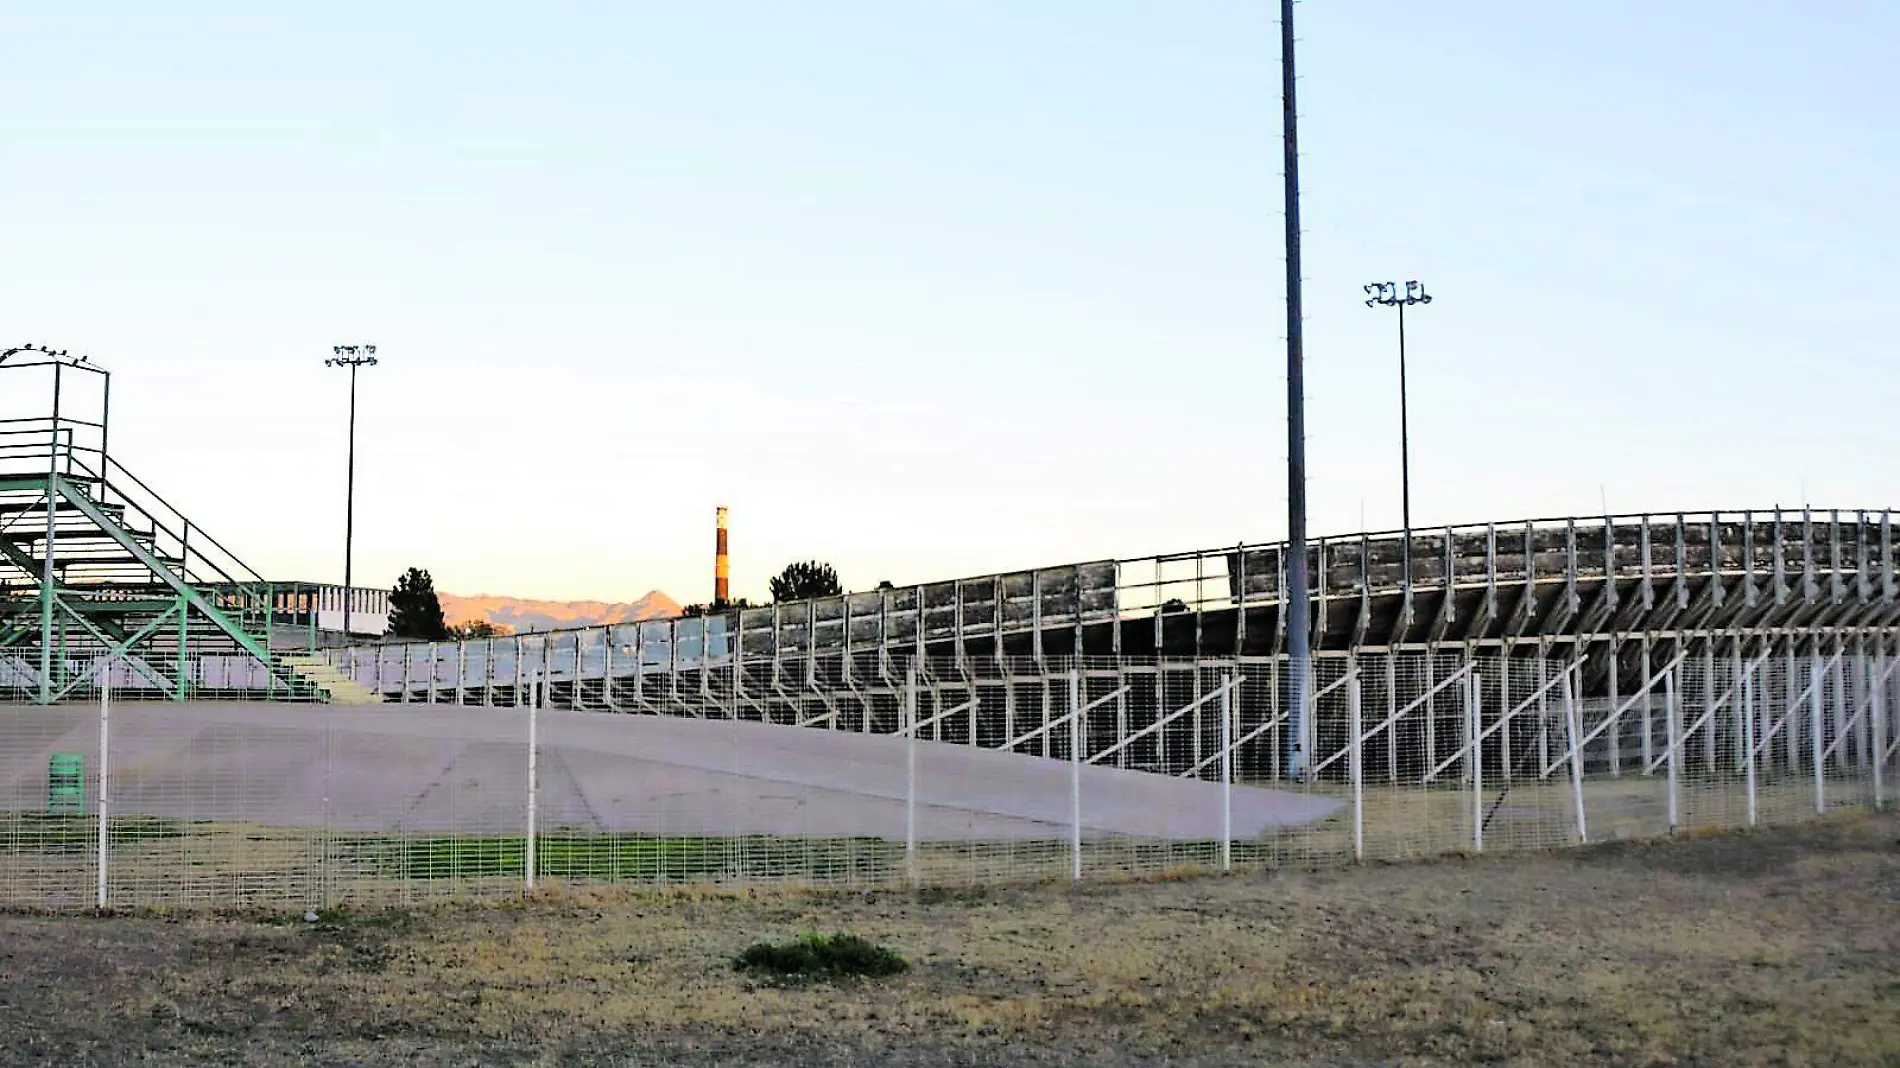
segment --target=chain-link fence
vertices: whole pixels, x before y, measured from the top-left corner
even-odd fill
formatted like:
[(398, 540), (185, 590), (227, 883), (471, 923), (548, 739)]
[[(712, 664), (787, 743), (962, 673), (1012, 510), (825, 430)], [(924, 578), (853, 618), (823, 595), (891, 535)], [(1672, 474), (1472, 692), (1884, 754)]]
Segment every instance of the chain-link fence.
[(1285, 658), (917, 661), (794, 679), (712, 673), (684, 686), (676, 673), (648, 687), (613, 678), (590, 690), (535, 676), (475, 704), (335, 705), (144, 700), (123, 663), (79, 665), (85, 699), (51, 706), (0, 705), (0, 905), (55, 909), (151, 906), (296, 908), (514, 894), (547, 884), (920, 886), (1101, 878), (1522, 849), (1795, 820), (1888, 800), (1900, 730), (1900, 678), (1892, 644), (1846, 641), (1814, 647), (1739, 638), (1667, 646), (1630, 643), (1629, 655), (1593, 658), (1552, 649), (1319, 656), (1306, 714), (1289, 708)]

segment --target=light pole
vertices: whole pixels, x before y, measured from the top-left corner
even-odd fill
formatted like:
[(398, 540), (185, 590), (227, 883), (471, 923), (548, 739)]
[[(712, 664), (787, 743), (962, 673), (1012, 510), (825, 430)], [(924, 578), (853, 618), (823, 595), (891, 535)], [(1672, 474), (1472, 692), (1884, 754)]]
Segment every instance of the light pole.
[(333, 346), (333, 357), (325, 361), (325, 366), (348, 367), (350, 374), (349, 438), (346, 501), (345, 578), (343, 596), (343, 633), (347, 642), (350, 631), (352, 592), (353, 502), (354, 480), (354, 433), (356, 421), (356, 378), (359, 367), (377, 365), (374, 344)]
[(1303, 334), (1294, 18), (1294, 0), (1281, 0), (1281, 23), (1284, 237), (1286, 276), (1286, 354), (1288, 458), (1288, 533), (1282, 612), (1287, 621), (1287, 650), (1290, 670), (1289, 700), (1293, 721), (1286, 766), (1289, 777), (1302, 777), (1305, 772), (1312, 671), (1310, 652), (1310, 614), (1306, 548), (1306, 474), (1304, 433)]
[(1401, 414), (1402, 522), (1405, 551), (1403, 566), (1404, 577), (1409, 581), (1411, 568), (1410, 536), (1412, 527), (1410, 505), (1409, 474), (1409, 435), (1404, 316), (1407, 305), (1428, 304), (1434, 299), (1425, 293), (1422, 283), (1412, 280), (1407, 282), (1402, 296), (1395, 282), (1371, 283), (1362, 288), (1371, 295), (1365, 302), (1368, 307), (1389, 306), (1398, 308), (1399, 375)]

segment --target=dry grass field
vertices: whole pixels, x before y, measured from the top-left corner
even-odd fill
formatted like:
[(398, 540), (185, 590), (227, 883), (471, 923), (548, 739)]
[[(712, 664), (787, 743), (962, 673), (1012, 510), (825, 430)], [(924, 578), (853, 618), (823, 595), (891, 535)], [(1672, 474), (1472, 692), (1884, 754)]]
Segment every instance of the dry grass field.
[[(0, 917), (0, 1065), (717, 1065), (1181, 1064), (1186, 1065), (1900, 1065), (1900, 817), (1851, 814), (1823, 822), (1754, 832), (1339, 870), (932, 894), (600, 894), (553, 889), (536, 901), (319, 917)], [(734, 972), (729, 960), (748, 943), (816, 930), (857, 932), (901, 951), (914, 967), (894, 980), (784, 987)]]

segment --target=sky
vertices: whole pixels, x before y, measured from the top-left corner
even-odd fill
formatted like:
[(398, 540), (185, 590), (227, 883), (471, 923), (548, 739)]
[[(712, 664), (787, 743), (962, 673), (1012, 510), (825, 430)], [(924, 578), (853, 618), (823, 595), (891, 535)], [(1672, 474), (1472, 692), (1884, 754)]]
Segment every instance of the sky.
[[(713, 508), (731, 506), (734, 595), (762, 598), (769, 575), (796, 558), (832, 561), (849, 589), (1283, 538), (1286, 531), (1285, 328), (1277, 5), (1254, 0), (877, 0), (279, 5), (0, 2), (0, 345), (45, 341), (113, 369), (113, 454), (257, 570), (274, 578), (341, 581), (349, 378), (322, 363), (334, 344), (374, 342), (380, 362), (358, 381), (356, 581), (381, 586), (419, 565), (451, 592), (627, 601), (657, 587), (686, 602), (710, 596)], [(1363, 306), (1365, 282), (1419, 279), (1435, 301), (1406, 315), (1414, 524), (1722, 508), (1895, 506), (1900, 463), (1900, 197), (1900, 7), (1876, 0), (1548, 3), (1309, 0), (1298, 8), (1309, 492), (1314, 536), (1398, 526), (1400, 473), (1395, 315)]]

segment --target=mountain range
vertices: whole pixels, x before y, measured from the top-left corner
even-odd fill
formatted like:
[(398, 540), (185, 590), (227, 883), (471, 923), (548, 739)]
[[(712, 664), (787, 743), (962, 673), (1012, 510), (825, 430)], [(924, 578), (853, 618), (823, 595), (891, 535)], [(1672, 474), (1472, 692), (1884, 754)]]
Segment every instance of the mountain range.
[(480, 619), (518, 631), (536, 631), (672, 617), (680, 614), (681, 606), (664, 592), (654, 590), (631, 602), (571, 601), (534, 600), (486, 594), (467, 596), (437, 593), (446, 621), (452, 626)]

